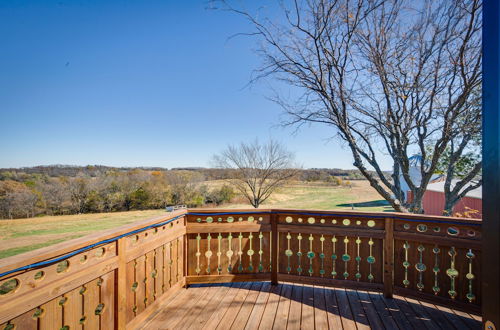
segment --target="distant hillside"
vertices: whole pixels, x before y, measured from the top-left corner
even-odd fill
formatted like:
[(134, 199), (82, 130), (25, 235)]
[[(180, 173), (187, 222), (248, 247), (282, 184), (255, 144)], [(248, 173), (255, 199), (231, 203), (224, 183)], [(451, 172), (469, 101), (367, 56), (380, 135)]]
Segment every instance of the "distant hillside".
[[(156, 171), (161, 172), (174, 171), (187, 171), (200, 173), (208, 180), (217, 180), (227, 178), (230, 171), (223, 169), (196, 167), (180, 167), (171, 169), (160, 167), (113, 167), (101, 165), (73, 166), (75, 165), (44, 165), (42, 166), (16, 168), (0, 168), (0, 180), (11, 179), (21, 174), (34, 175), (41, 175), (49, 177), (75, 177), (80, 176), (95, 177), (99, 177), (111, 172), (128, 172), (136, 170), (140, 170), (149, 172)], [(333, 176), (353, 180), (364, 179), (358, 170), (352, 169), (347, 170), (335, 168), (312, 168), (310, 169), (304, 169), (300, 171), (300, 179), (304, 181), (324, 181)]]

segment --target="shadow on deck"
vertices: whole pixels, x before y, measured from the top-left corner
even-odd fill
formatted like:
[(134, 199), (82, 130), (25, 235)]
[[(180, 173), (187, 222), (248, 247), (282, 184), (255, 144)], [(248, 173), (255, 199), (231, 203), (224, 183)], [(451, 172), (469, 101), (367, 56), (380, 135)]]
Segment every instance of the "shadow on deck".
[(402, 296), (396, 296), (392, 299), (387, 299), (379, 292), (285, 283), (273, 286), (268, 282), (236, 283), (191, 285), (188, 289), (181, 289), (168, 299), (162, 302), (158, 312), (148, 317), (138, 328), (145, 329), (325, 329), (480, 329), (482, 317)]

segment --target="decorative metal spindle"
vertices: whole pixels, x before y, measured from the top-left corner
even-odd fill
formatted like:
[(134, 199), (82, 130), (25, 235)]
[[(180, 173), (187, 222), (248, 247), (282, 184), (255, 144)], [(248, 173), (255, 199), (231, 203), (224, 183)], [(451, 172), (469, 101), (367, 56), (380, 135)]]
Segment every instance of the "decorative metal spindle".
[(468, 287), (468, 292), (466, 296), (470, 303), (471, 302), (475, 299), (475, 295), (473, 293), (472, 281), (474, 280), (475, 276), (472, 272), (472, 266), (473, 260), (475, 256), (471, 248), (466, 254), (466, 256), (469, 262), (469, 270), (465, 277), (469, 280)]
[(210, 234), (208, 234), (207, 238), (207, 242), (208, 246), (207, 250), (205, 253), (205, 255), (207, 259), (207, 268), (206, 270), (207, 274), (210, 274), (211, 271), (210, 266), (210, 262), (212, 254), (211, 247), (211, 240), (212, 238)]
[(433, 248), (433, 252), (435, 256), (435, 264), (433, 269), (434, 275), (434, 285), (432, 289), (435, 295), (439, 295), (437, 294), (441, 291), (440, 290), (438, 279), (438, 275), (440, 271), (439, 264), (439, 258), (440, 250), (437, 245)]
[(250, 233), (248, 239), (249, 237), (249, 248), (247, 252), (247, 254), (249, 257), (249, 266), (248, 268), (249, 272), (253, 272), (253, 266), (252, 259), (254, 252), (253, 248), (252, 247), (253, 235), (254, 234)]
[(362, 241), (361, 240), (358, 236), (355, 242), (357, 246), (357, 254), (355, 258), (356, 263), (356, 267), (357, 271), (355, 275), (356, 280), (359, 281), (361, 277), (360, 268), (361, 257), (360, 254), (360, 245)]
[(232, 269), (232, 257), (234, 253), (232, 249), (232, 240), (233, 238), (232, 233), (229, 233), (228, 238), (228, 252), (227, 250), (226, 255), (228, 258), (228, 272), (231, 273)]
[(415, 267), (418, 272), (419, 278), (419, 282), (417, 283), (417, 287), (419, 291), (422, 291), (424, 287), (423, 280), (423, 273), (426, 269), (426, 267), (424, 263), (423, 262), (423, 252), (425, 251), (425, 247), (423, 245), (419, 245), (417, 248), (417, 249), (419, 253), (419, 261), (415, 266)]
[(262, 232), (259, 232), (259, 253), (258, 251), (259, 257), (259, 266), (258, 268), (259, 272), (263, 272), (264, 267), (263, 266), (263, 250), (262, 248), (263, 236)]
[(239, 251), (237, 252), (239, 260), (238, 271), (241, 272), (243, 271), (242, 258), (243, 253), (242, 246), (242, 242), (243, 236), (241, 232), (240, 233), (238, 237), (239, 243)]
[(403, 247), (405, 251), (405, 259), (403, 263), (403, 267), (405, 268), (405, 271), (403, 283), (405, 287), (408, 287), (410, 283), (410, 282), (408, 279), (408, 268), (410, 267), (410, 263), (408, 260), (408, 251), (410, 247), (409, 243), (406, 240), (405, 243), (404, 242)]
[(222, 236), (220, 232), (218, 236), (217, 235), (218, 243), (218, 250), (217, 254), (218, 264), (217, 269), (219, 276), (222, 272), (221, 261), (222, 251), (221, 253), (221, 248)]
[(450, 263), (450, 268), (446, 270), (446, 274), (450, 277), (450, 289), (448, 293), (452, 299), (456, 298), (457, 294), (455, 286), (455, 280), (456, 278), (459, 274), (458, 270), (455, 267), (455, 260), (457, 253), (455, 249), (455, 247), (451, 247), (448, 253), (448, 254), (451, 258)]
[(309, 239), (309, 253), (308, 251), (307, 256), (309, 259), (309, 268), (308, 272), (311, 277), (313, 274), (313, 260), (315, 256), (315, 254), (313, 251), (313, 242), (314, 238), (312, 234), (310, 234)]
[(349, 240), (347, 236), (344, 239), (345, 248), (344, 253), (342, 256), (342, 260), (344, 261), (344, 271), (343, 275), (345, 279), (347, 279), (349, 275), (348, 271), (348, 263), (350, 260), (350, 256), (348, 253), (348, 246)]
[(367, 257), (367, 261), (369, 265), (369, 272), (368, 279), (371, 283), (374, 279), (374, 275), (372, 273), (372, 266), (375, 262), (375, 258), (372, 254), (372, 250), (374, 243), (371, 237), (368, 242), (369, 246), (369, 256)]
[(200, 258), (201, 254), (200, 249), (200, 245), (201, 237), (199, 233), (196, 238), (196, 241), (197, 251), (195, 255), (196, 255), (197, 262), (197, 266), (195, 270), (195, 271), (199, 276), (200, 270), (201, 272), (200, 265)]
[(287, 241), (287, 249), (285, 252), (285, 254), (287, 258), (287, 272), (289, 275), (291, 271), (290, 260), (290, 259), (293, 254), (292, 250), (290, 249), (291, 237), (290, 233), (287, 233), (287, 237), (286, 235)]
[(297, 271), (300, 276), (302, 272), (301, 261), (302, 253), (301, 249), (301, 245), (302, 237), (300, 233), (299, 233), (297, 237), (298, 243), (298, 250), (297, 254), (298, 258), (298, 266)]
[(332, 273), (331, 271), (332, 278), (335, 278), (337, 276), (336, 267), (337, 254), (336, 253), (336, 244), (337, 240), (336, 236), (333, 236), (332, 241), (332, 257), (331, 255), (332, 261)]
[(324, 266), (324, 260), (325, 256), (324, 251), (324, 243), (325, 239), (323, 235), (322, 234), (320, 238), (321, 246), (321, 252), (319, 255), (321, 263), (320, 273), (321, 277), (323, 277), (325, 273)]

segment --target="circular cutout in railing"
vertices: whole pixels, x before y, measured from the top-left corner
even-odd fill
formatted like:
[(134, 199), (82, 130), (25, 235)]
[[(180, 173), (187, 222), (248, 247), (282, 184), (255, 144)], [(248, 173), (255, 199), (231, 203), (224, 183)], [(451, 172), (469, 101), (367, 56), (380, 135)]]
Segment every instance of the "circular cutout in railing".
[(374, 220), (370, 220), (367, 222), (367, 226), (370, 227), (374, 227), (375, 225), (375, 221)]
[(253, 216), (249, 216), (248, 218), (248, 222), (254, 222), (254, 220), (255, 220)]
[(37, 307), (37, 309), (36, 307), (32, 316), (32, 318), (36, 320), (36, 319), (40, 318), (43, 314), (44, 313), (44, 309), (43, 309), (39, 307)]
[(95, 253), (95, 256), (99, 258), (103, 256), (104, 256), (105, 252), (105, 251), (104, 247), (100, 247), (102, 248), (98, 248)]
[(410, 224), (406, 223), (404, 225), (403, 223), (403, 227), (405, 230), (409, 230), (411, 228)]
[(351, 222), (349, 219), (345, 219), (342, 221), (343, 225), (348, 226), (349, 226)]
[(332, 224), (337, 224), (337, 220), (335, 219), (333, 219), (332, 222)]
[(244, 218), (240, 217), (239, 216), (238, 221), (242, 222), (240, 221), (243, 221), (243, 219)]
[(309, 217), (307, 221), (308, 221), (309, 224), (314, 224), (315, 222), (315, 218), (311, 217)]
[(363, 223), (359, 220), (357, 220), (356, 223), (356, 225), (360, 225)]
[(39, 272), (35, 273), (34, 278), (35, 280), (39, 280), (43, 279), (43, 278), (45, 275), (46, 274), (42, 271), (37, 271)]
[(223, 220), (220, 216), (218, 219), (218, 222), (222, 222)]
[(428, 228), (427, 229), (427, 225), (423, 224), (418, 224), (416, 228), (418, 232), (422, 233), (426, 232)]
[(82, 264), (86, 262), (88, 259), (87, 255), (83, 255), (80, 257), (80, 261)]
[(68, 297), (62, 297), (59, 301), (59, 303), (58, 301), (59, 306), (64, 306), (68, 299), (66, 298)]
[(303, 222), (303, 219), (302, 218), (298, 218), (298, 222), (301, 223)]
[(451, 236), (458, 236), (460, 232), (458, 228), (454, 227), (449, 227), (447, 230), (447, 234)]
[(200, 222), (201, 224), (202, 220), (201, 218), (197, 218), (196, 220), (199, 224)]
[(207, 223), (212, 223), (213, 222), (213, 218), (211, 217), (207, 217), (206, 220)]
[(64, 260), (60, 262), (57, 265), (56, 271), (57, 273), (61, 273), (67, 271), (69, 267), (69, 262), (68, 260)]
[(95, 310), (95, 315), (101, 315), (105, 307), (106, 306), (102, 303), (98, 304)]
[(234, 218), (232, 217), (228, 217), (227, 220), (228, 223), (230, 223), (234, 222)]
[(325, 222), (325, 219), (321, 219), (320, 222), (322, 224), (326, 223)]
[(294, 222), (293, 221), (293, 218), (290, 216), (288, 216), (285, 218), (285, 222), (290, 223)]
[(474, 237), (476, 234), (477, 233), (473, 230), (469, 230), (468, 229), (467, 234), (469, 237)]
[(5, 281), (0, 284), (0, 296), (3, 295), (5, 295), (15, 291), (19, 286), (20, 284), (19, 280), (18, 280), (14, 278)]
[(433, 231), (437, 233), (441, 231), (441, 228), (439, 227), (435, 227), (434, 226)]

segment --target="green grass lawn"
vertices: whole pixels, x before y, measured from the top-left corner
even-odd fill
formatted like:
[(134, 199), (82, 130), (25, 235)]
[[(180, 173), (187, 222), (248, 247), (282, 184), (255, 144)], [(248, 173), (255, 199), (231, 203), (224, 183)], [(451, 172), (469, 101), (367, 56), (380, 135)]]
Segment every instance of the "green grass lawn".
[[(0, 220), (0, 258), (8, 257), (86, 235), (91, 233), (166, 214), (164, 210), (148, 210), (146, 211), (136, 211), (109, 213), (60, 216), (48, 216), (28, 219)], [(369, 185), (366, 181), (353, 181), (351, 187), (301, 183), (291, 184), (279, 190), (261, 207), (331, 210), (349, 210), (354, 209), (360, 211), (388, 211), (392, 210)], [(223, 208), (248, 208), (252, 207), (241, 198), (238, 203), (227, 205), (222, 205)], [(221, 182), (213, 182), (208, 184), (217, 185)]]
[[(307, 209), (332, 210), (344, 210), (371, 211), (381, 212), (386, 211), (393, 211), (386, 201), (380, 199), (380, 195), (372, 188), (369, 185), (367, 181), (353, 181), (351, 187), (341, 186), (332, 186), (313, 184), (299, 183), (287, 186), (281, 189), (271, 196), (261, 207), (264, 208), (284, 208)], [(248, 207), (248, 204), (233, 204), (225, 207), (233, 208)]]
[(61, 216), (48, 216), (37, 218), (9, 220), (0, 220), (0, 258), (3, 258), (51, 245), (68, 240), (76, 238), (95, 232), (154, 217), (165, 214), (165, 210), (149, 210), (145, 211), (137, 211), (95, 214), (88, 214)]

